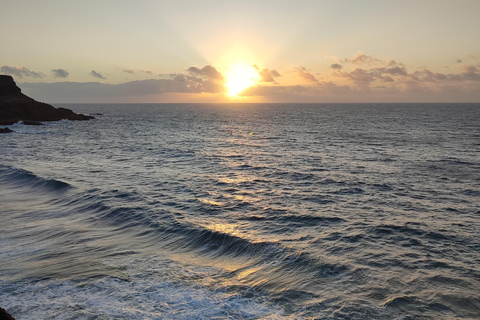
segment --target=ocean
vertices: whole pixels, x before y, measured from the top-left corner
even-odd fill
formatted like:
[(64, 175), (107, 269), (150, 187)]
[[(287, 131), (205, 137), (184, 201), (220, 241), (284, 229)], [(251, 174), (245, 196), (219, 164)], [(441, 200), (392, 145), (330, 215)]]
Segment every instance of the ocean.
[(0, 135), (0, 305), (18, 319), (41, 319), (480, 319), (480, 104), (71, 104), (62, 106), (97, 117), (90, 121), (60, 121), (39, 126), (13, 125), (14, 133)]

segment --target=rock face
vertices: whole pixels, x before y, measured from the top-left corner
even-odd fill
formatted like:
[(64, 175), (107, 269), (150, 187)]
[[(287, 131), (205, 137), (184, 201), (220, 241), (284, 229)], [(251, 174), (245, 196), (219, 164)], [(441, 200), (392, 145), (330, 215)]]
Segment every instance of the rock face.
[(20, 88), (16, 86), (15, 82), (11, 76), (4, 75), (0, 75), (0, 124), (9, 125), (19, 121), (58, 121), (63, 119), (74, 120), (85, 120), (94, 119), (94, 117), (81, 114), (75, 114), (72, 110), (64, 108), (56, 108), (46, 103), (38, 102), (22, 93)]
[(9, 133), (14, 131), (6, 127), (4, 128), (0, 128), (0, 133)]
[(5, 309), (1, 308), (0, 309), (0, 320), (15, 320)]

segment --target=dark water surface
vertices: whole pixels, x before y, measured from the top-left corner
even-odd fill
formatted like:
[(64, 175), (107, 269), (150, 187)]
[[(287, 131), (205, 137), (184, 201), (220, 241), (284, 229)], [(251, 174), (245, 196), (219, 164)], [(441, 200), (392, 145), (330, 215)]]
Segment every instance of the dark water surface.
[(114, 105), (66, 105), (79, 113), (102, 113), (97, 120), (85, 122), (64, 121), (40, 126), (11, 125), (16, 133), (0, 135), (0, 305), (20, 319), (419, 319), (480, 319), (480, 104), (216, 105)]

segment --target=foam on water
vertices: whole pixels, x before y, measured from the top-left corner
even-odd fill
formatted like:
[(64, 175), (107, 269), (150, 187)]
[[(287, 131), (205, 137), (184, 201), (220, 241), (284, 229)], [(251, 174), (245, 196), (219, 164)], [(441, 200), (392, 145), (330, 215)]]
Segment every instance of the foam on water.
[[(151, 264), (147, 270), (142, 270), (141, 262), (136, 261), (137, 266), (136, 270), (125, 270), (129, 278), (123, 279), (107, 277), (94, 280), (89, 279), (73, 281), (44, 280), (32, 282), (0, 283), (2, 290), (0, 298), (4, 307), (20, 319), (110, 319), (114, 318), (131, 319), (294, 319), (285, 315), (281, 307), (263, 302), (262, 297), (251, 294), (249, 298), (234, 292), (209, 290), (203, 287), (194, 286), (183, 281), (179, 280), (166, 279), (163, 270), (157, 273), (158, 265)], [(203, 277), (208, 276), (205, 272), (197, 273), (196, 277)], [(165, 262), (155, 261), (165, 269)], [(176, 272), (181, 272), (178, 268)]]

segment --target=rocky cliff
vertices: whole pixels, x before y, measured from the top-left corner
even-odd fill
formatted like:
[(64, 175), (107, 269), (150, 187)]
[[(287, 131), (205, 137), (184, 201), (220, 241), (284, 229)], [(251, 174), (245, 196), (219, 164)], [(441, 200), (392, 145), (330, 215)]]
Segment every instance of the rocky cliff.
[(38, 102), (22, 93), (20, 88), (16, 86), (15, 82), (11, 76), (4, 75), (0, 75), (0, 124), (9, 125), (19, 121), (58, 121), (63, 119), (76, 120), (85, 120), (94, 119), (94, 117), (81, 114), (75, 114), (72, 110), (64, 108), (56, 108), (46, 103)]
[(0, 320), (15, 320), (13, 316), (9, 314), (6, 310), (0, 307)]

